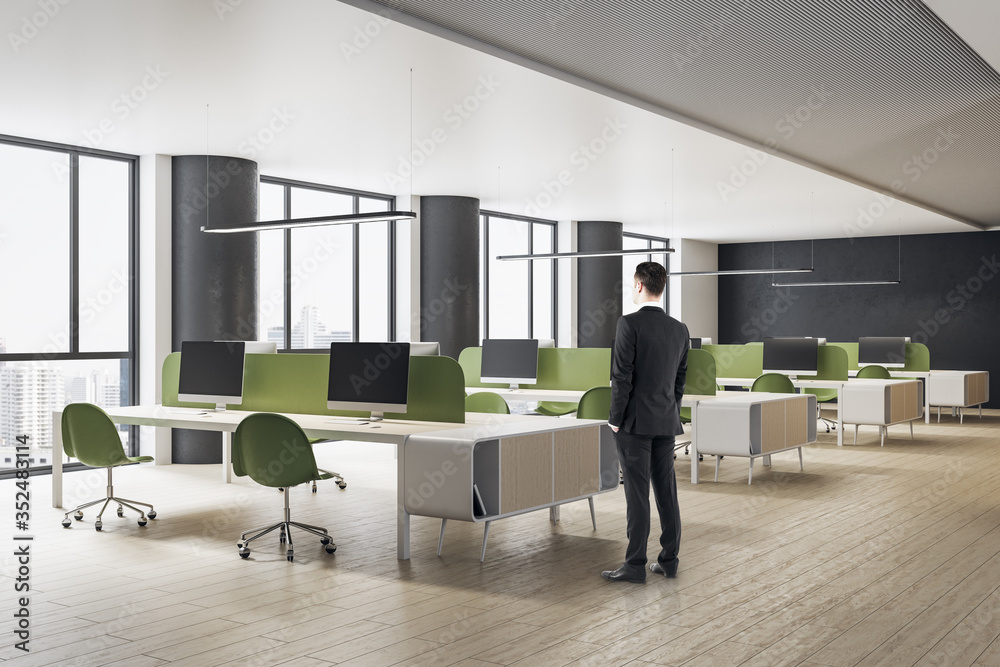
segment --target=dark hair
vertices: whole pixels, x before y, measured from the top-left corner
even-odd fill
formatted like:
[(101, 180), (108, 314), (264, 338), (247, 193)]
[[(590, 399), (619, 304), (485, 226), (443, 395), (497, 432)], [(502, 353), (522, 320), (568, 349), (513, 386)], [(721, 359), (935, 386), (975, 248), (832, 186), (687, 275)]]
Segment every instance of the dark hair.
[(657, 262), (643, 262), (637, 265), (634, 276), (636, 280), (642, 283), (651, 296), (658, 297), (662, 294), (665, 288), (667, 276), (665, 268)]

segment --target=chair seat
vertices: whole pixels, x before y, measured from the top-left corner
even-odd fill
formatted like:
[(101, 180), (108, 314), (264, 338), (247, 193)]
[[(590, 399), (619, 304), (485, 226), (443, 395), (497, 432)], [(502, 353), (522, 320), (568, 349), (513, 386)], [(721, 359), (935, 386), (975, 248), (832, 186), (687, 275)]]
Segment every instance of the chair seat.
[(128, 460), (132, 463), (140, 463), (153, 462), (154, 458), (151, 456), (134, 456), (136, 457), (127, 456)]
[(538, 403), (535, 411), (546, 416), (562, 416), (576, 411), (578, 407), (578, 403), (564, 402), (553, 402), (543, 401)]

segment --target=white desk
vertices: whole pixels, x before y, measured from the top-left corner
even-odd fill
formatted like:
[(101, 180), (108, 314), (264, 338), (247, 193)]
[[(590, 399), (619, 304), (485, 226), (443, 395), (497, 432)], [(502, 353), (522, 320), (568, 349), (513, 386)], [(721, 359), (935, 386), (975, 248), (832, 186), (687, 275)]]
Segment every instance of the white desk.
[(498, 394), (507, 401), (526, 401), (533, 402), (542, 401), (565, 402), (574, 403), (579, 402), (585, 391), (572, 390), (522, 389), (512, 390), (508, 388), (466, 387), (465, 392), (470, 395), (475, 393), (488, 392)]
[[(535, 434), (604, 423), (593, 420), (571, 420), (540, 416), (467, 413), (465, 424), (387, 420), (378, 423), (378, 428), (368, 424), (332, 423), (333, 415), (286, 414), (302, 427), (307, 436), (334, 439), (389, 443), (397, 445), (397, 555), (399, 559), (409, 559), (410, 514), (405, 510), (404, 468), (406, 439), (414, 435), (436, 437), (448, 442), (477, 440)], [(112, 408), (106, 411), (115, 423), (213, 431), (223, 432), (223, 482), (231, 483), (232, 434), (242, 420), (253, 412), (229, 410), (216, 412), (190, 408), (178, 408), (156, 405)], [(53, 442), (52, 507), (62, 508), (62, 451), (61, 410), (53, 412)]]
[[(930, 411), (928, 379), (932, 372), (925, 371), (907, 371), (895, 368), (889, 368), (888, 371), (893, 378), (921, 378), (924, 382), (924, 419), (925, 423), (930, 423)], [(853, 380), (857, 374), (858, 370), (849, 370), (848, 373)]]

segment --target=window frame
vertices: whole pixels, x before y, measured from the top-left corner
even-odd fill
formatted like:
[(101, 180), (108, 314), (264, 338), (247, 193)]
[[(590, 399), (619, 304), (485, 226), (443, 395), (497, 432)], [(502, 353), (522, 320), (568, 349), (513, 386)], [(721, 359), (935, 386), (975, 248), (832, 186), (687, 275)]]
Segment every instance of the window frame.
[[(482, 291), (482, 338), (489, 338), (489, 305), (490, 293), (489, 289), (490, 257), (489, 243), (490, 221), (494, 218), (532, 224), (531, 232), (528, 236), (528, 254), (533, 254), (535, 225), (549, 226), (553, 253), (558, 252), (558, 221), (481, 209), (480, 216), (482, 235), (481, 243)], [(555, 259), (550, 259), (551, 283), (551, 326), (552, 338), (558, 342), (558, 271)], [(526, 260), (528, 264), (528, 293), (526, 303), (528, 314), (528, 323), (529, 337), (534, 337), (534, 264), (536, 260)]]
[[(260, 185), (276, 185), (283, 188), (283, 218), (292, 219), (292, 192), (295, 188), (348, 196), (352, 197), (352, 213), (360, 213), (360, 202), (361, 198), (385, 201), (388, 206), (387, 211), (396, 211), (396, 199), (392, 195), (271, 176), (260, 175)], [(279, 353), (310, 353), (325, 352), (329, 350), (316, 348), (291, 348), (293, 322), (291, 285), (292, 247), (292, 229), (285, 229), (282, 234), (283, 244), (283, 332), (284, 340)], [(387, 241), (388, 268), (387, 305), (388, 310), (386, 340), (393, 343), (396, 339), (396, 226), (399, 221), (388, 221)], [(359, 226), (364, 223), (351, 223), (352, 233), (353, 292), (352, 297), (352, 342), (358, 342), (360, 333), (360, 241)], [(265, 335), (258, 326), (258, 337)]]
[[(636, 239), (645, 241), (647, 250), (648, 248), (651, 252), (645, 255), (647, 261), (653, 261), (653, 255), (662, 254), (664, 258), (663, 265), (668, 275), (668, 283), (667, 287), (664, 291), (663, 298), (665, 311), (669, 314), (670, 302), (669, 277), (670, 269), (670, 253), (664, 252), (652, 252), (658, 250), (665, 250), (670, 247), (670, 239), (663, 237), (638, 233), (623, 231), (623, 242), (625, 238)], [(655, 242), (664, 244), (663, 248), (654, 248), (652, 244)]]
[[(127, 404), (135, 405), (140, 376), (138, 364), (139, 354), (139, 206), (139, 156), (130, 154), (1, 134), (0, 144), (67, 154), (69, 158), (68, 182), (69, 194), (68, 222), (69, 228), (69, 352), (0, 353), (0, 362), (14, 362), (35, 361), (39, 362), (125, 359), (129, 362)], [(79, 161), (81, 156), (120, 161), (128, 164), (128, 302), (129, 310), (128, 333), (128, 349), (102, 352), (80, 352), (80, 202)], [(128, 454), (133, 457), (139, 453), (139, 426), (130, 426)], [(51, 464), (31, 466), (31, 474), (51, 474)], [(82, 463), (64, 463), (63, 470), (86, 468)], [(14, 477), (16, 470), (0, 470), (0, 479)], [(62, 456), (61, 452), (53, 452), (51, 456)]]

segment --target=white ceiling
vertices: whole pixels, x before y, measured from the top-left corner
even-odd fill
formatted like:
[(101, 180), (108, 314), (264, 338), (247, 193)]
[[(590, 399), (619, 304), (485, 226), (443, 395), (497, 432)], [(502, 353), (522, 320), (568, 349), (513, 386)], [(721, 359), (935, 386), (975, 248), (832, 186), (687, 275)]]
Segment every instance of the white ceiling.
[[(0, 133), (139, 154), (225, 154), (255, 158), (264, 174), (397, 194), (455, 194), (479, 197), (484, 208), (549, 218), (619, 220), (629, 231), (718, 242), (969, 231), (966, 225), (776, 157), (767, 157), (759, 167), (747, 147), (556, 79), (331, 0), (286, 0), (282, 3), (247, 0), (96, 0), (60, 6), (59, 13), (43, 22), (37, 0), (7, 0), (0, 11), (8, 43), (0, 49), (0, 72), (6, 93), (0, 99)], [(995, 67), (1000, 57), (995, 38), (999, 10), (984, 0), (941, 0), (927, 3)], [(422, 161), (411, 176), (399, 168), (413, 143)], [(9, 43), (33, 17), (42, 27), (27, 42)], [(600, 150), (602, 130), (610, 140), (601, 154), (588, 159), (579, 148), (592, 142)], [(463, 117), (451, 109), (478, 92), (482, 98)], [(742, 164), (749, 175), (742, 186), (721, 195), (719, 186), (742, 182), (734, 173)], [(858, 223), (862, 210), (875, 215)], [(148, 72), (161, 71), (159, 83)]]

